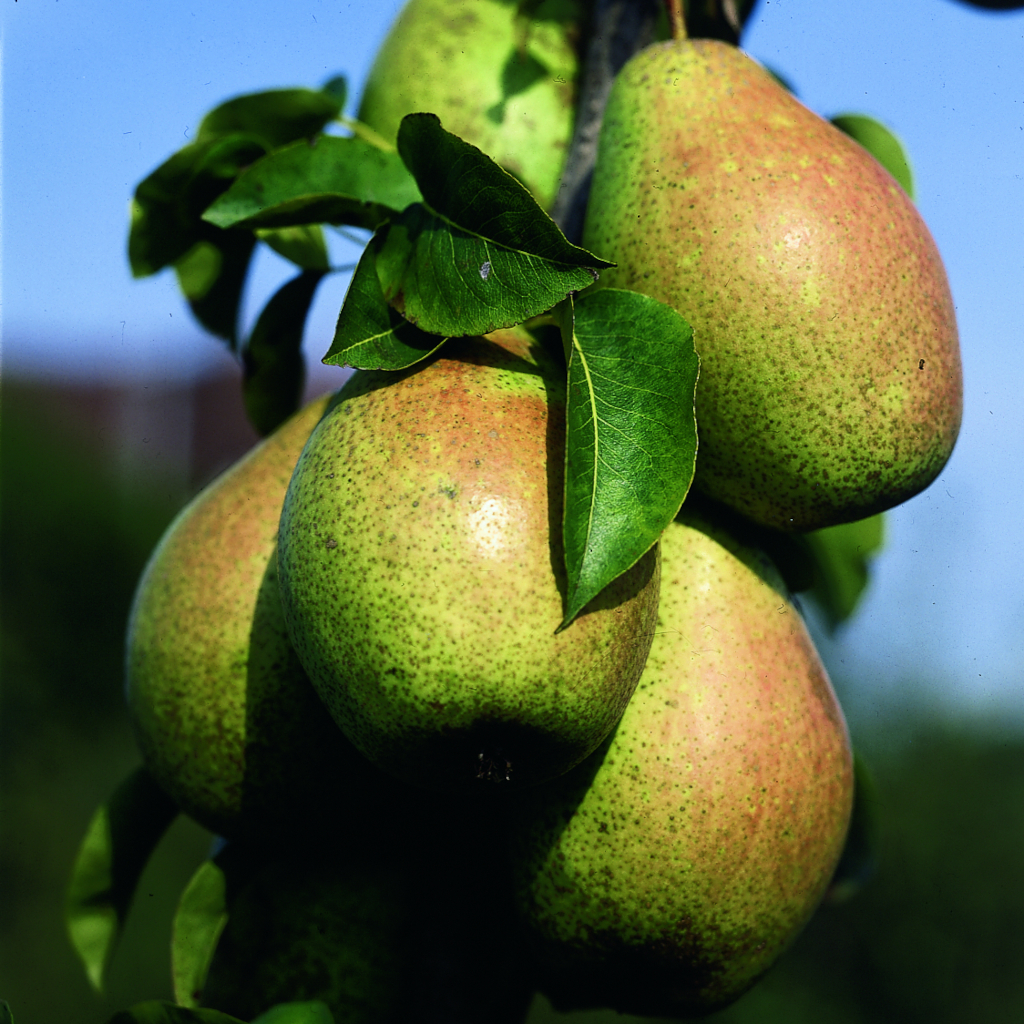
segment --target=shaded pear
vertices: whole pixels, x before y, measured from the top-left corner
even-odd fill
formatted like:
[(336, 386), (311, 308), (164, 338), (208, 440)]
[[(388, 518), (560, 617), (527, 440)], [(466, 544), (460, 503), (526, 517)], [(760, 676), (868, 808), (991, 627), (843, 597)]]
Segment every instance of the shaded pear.
[(358, 118), (392, 142), (404, 115), (424, 111), (438, 114), (444, 128), (483, 150), (531, 190), (540, 205), (549, 209), (555, 197), (574, 125), (575, 85), (579, 63), (576, 48), (585, 6), (584, 0), (543, 0), (527, 9), (512, 0), (409, 0), (388, 34), (371, 68), (358, 112)]
[(505, 331), (483, 338), (450, 340), (434, 358), (406, 373), (358, 372), (349, 380), (309, 439), (287, 490), (279, 536), (281, 594), (290, 636), (309, 676), (343, 731), (372, 762), (396, 776), (425, 787), (472, 787), (488, 782), (532, 783), (565, 772), (597, 747), (621, 716), (646, 660), (656, 616), (659, 573), (656, 547), (604, 590), (560, 633), (566, 585), (561, 534), (564, 446), (564, 371), (550, 362), (525, 331)]
[(403, 972), (402, 944), (408, 883), (390, 857), (373, 861), (348, 857), (329, 846), (330, 859), (318, 855), (324, 847), (268, 851), (255, 844), (230, 844), (216, 859), (225, 872), (227, 923), (221, 934), (198, 1002), (242, 1020), (251, 1020), (278, 1003), (319, 999), (328, 1004), (336, 1024), (380, 1024), (397, 1018)]
[(306, 438), (328, 404), (325, 397), (309, 404), (194, 498), (167, 529), (143, 573), (134, 598), (127, 631), (126, 691), (133, 727), (147, 767), (183, 811), (215, 833), (236, 835), (244, 818), (296, 812), (306, 799), (324, 801), (333, 784), (340, 786), (345, 760), (356, 758), (315, 694), (288, 640), (280, 604), (275, 553), (277, 525), (288, 480)]
[(810, 530), (866, 517), (912, 497), (936, 478), (952, 451), (962, 415), (962, 375), (954, 311), (946, 275), (931, 235), (906, 193), (865, 149), (797, 101), (754, 61), (728, 44), (707, 40), (656, 43), (629, 61), (613, 86), (606, 110), (583, 239), (585, 247), (617, 263), (596, 285), (635, 289), (672, 305), (691, 323), (702, 362), (696, 401), (700, 443), (694, 487), (759, 522), (781, 529)]
[(484, 853), (497, 845), (490, 817), (474, 807), (450, 804), (381, 776), (376, 805), (349, 820), (345, 831), (329, 835), (290, 831), (287, 843), (233, 842), (216, 858), (225, 873), (227, 924), (220, 936), (199, 1002), (248, 1021), (280, 1002), (320, 999), (328, 1004), (336, 1024), (402, 1024), (409, 1021), (443, 1024), (521, 1024), (534, 991), (521, 932), (517, 927), (509, 880), (498, 859)]
[(663, 583), (657, 635), (639, 685), (610, 742), (572, 773), (517, 798), (509, 837), (519, 903), (537, 942), (541, 988), (559, 1010), (605, 1005), (621, 1012), (674, 1018), (706, 1013), (735, 999), (761, 975), (798, 932), (820, 901), (842, 851), (854, 793), (851, 754), (844, 718), (806, 629), (768, 560), (687, 512), (683, 513), (662, 538)]

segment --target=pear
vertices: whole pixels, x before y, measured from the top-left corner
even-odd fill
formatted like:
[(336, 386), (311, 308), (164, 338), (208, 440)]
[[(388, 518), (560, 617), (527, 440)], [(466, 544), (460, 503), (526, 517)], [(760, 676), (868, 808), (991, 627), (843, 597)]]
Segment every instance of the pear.
[(572, 773), (517, 798), (510, 835), (518, 902), (538, 945), (543, 990), (560, 1010), (604, 1005), (625, 1013), (671, 1017), (704, 1014), (731, 1001), (755, 981), (804, 925), (826, 889), (843, 847), (853, 794), (851, 751), (842, 713), (810, 638), (770, 562), (686, 511), (662, 538), (663, 582), (657, 634), (638, 688), (609, 743)]
[(354, 843), (343, 834), (290, 830), (286, 842), (231, 842), (216, 858), (225, 875), (227, 918), (199, 998), (201, 1004), (249, 1021), (278, 1003), (319, 999), (329, 1006), (336, 1024), (404, 1024), (411, 1021), (443, 1021), (447, 1024), (522, 1024), (533, 991), (524, 946), (516, 921), (508, 877), (484, 851), (496, 845), (496, 835), (488, 814), (405, 788), (381, 775), (376, 804), (350, 822)]
[(278, 519), (289, 477), (308, 435), (326, 407), (326, 397), (310, 403), (198, 495), (174, 520), (154, 551), (137, 587), (127, 630), (126, 691), (133, 727), (147, 767), (181, 809), (207, 828), (222, 835), (236, 835), (246, 818), (296, 812), (305, 798), (323, 800), (333, 785), (342, 787), (347, 762), (357, 758), (324, 709), (288, 641), (279, 599), (275, 550)]
[(357, 116), (391, 142), (404, 115), (424, 111), (437, 114), (445, 128), (486, 152), (532, 191), (539, 204), (549, 209), (556, 194), (574, 125), (575, 83), (578, 71), (576, 44), (585, 5), (583, 0), (545, 0), (531, 5), (527, 14), (514, 0), (409, 0), (388, 34), (370, 71)]
[(566, 584), (561, 536), (564, 445), (564, 371), (552, 364), (525, 331), (504, 331), (481, 339), (451, 339), (431, 361), (406, 373), (356, 372), (308, 439), (287, 491), (279, 531), (280, 586), (288, 631), (305, 670), (345, 734), (374, 764), (397, 777), (428, 788), (475, 787), (488, 782), (526, 784), (557, 776), (585, 758), (608, 734), (626, 706), (647, 657), (655, 621), (659, 578), (656, 546), (606, 589), (561, 633)]
[(954, 309), (942, 261), (927, 228), (906, 193), (865, 149), (802, 105), (747, 55), (724, 43), (706, 39), (657, 43), (633, 57), (616, 79), (606, 108), (583, 238), (584, 246), (619, 265), (603, 273), (597, 287), (633, 288), (674, 306), (691, 324), (702, 363), (696, 401), (700, 443), (694, 487), (763, 524), (786, 530), (810, 530), (867, 517), (908, 499), (934, 480), (952, 452), (962, 414), (962, 376)]
[(201, 1005), (229, 1014), (232, 1019), (251, 1020), (279, 1003), (321, 1000), (330, 1008), (335, 1024), (381, 1024), (397, 1019), (404, 971), (402, 948), (408, 883), (389, 855), (375, 861), (353, 856), (336, 845), (298, 846), (295, 850), (265, 849), (256, 844), (231, 842), (216, 858), (225, 875), (227, 920), (198, 999)]

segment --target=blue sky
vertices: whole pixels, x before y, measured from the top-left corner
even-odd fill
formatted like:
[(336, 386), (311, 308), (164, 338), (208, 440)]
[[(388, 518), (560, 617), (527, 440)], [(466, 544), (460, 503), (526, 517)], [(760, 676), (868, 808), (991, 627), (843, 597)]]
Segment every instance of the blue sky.
[[(790, 80), (803, 102), (823, 115), (864, 112), (890, 125), (905, 142), (915, 174), (919, 206), (945, 259), (958, 312), (966, 376), (966, 411), (961, 440), (946, 470), (930, 489), (890, 515), (889, 540), (860, 613), (825, 650), (837, 676), (857, 680), (843, 695), (853, 715), (870, 715), (899, 701), (906, 677), (926, 683), (925, 697), (957, 714), (997, 712), (1024, 725), (1024, 542), (1021, 537), (1024, 363), (1021, 325), (1024, 290), (1024, 12), (990, 14), (947, 0), (763, 0), (743, 42), (751, 53)], [(125, 258), (128, 201), (136, 183), (189, 138), (204, 111), (231, 95), (259, 89), (319, 83), (345, 72), (355, 93), (399, 4), (396, 0), (289, 0), (218, 0), (204, 4), (145, 0), (5, 0), (2, 10), (3, 99), (3, 350), (4, 370), (68, 376), (159, 378), (190, 374), (225, 357), (218, 343), (195, 328), (169, 274), (133, 282)], [(307, 333), (307, 351), (315, 362), (326, 349), (347, 282), (340, 274), (322, 288)], [(290, 274), (287, 265), (271, 255), (261, 260), (245, 315), (251, 320), (272, 287)]]

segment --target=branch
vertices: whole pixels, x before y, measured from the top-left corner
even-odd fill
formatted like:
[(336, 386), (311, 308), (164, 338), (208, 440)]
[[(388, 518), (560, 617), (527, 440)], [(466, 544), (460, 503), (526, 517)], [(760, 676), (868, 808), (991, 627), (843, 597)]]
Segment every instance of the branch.
[(582, 236), (584, 218), (597, 151), (598, 139), (606, 102), (614, 79), (629, 58), (653, 42), (661, 9), (661, 0), (595, 0), (590, 37), (586, 55), (573, 137), (552, 213), (553, 218), (571, 242), (578, 244)]

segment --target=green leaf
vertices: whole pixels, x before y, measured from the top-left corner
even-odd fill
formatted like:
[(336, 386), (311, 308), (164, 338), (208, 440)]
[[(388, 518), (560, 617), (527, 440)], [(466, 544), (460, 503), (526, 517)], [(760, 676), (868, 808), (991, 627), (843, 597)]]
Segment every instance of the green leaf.
[[(267, 91), (239, 96), (221, 104), (204, 116), (197, 134), (197, 142), (202, 142), (234, 133), (244, 133), (258, 139), (268, 151), (299, 139), (311, 137), (323, 130), (327, 123), (339, 116), (345, 99), (344, 91), (339, 95), (336, 89), (319, 91), (302, 88)], [(327, 85), (336, 83), (336, 79)]]
[(201, 241), (194, 244), (186, 254), (175, 261), (174, 266), (180, 289), (188, 300), (198, 300), (206, 296), (218, 279), (223, 265), (222, 251), (213, 242)]
[(305, 367), (301, 349), (306, 319), (317, 287), (325, 275), (320, 271), (304, 271), (281, 287), (269, 301), (259, 317), (243, 353), (243, 398), (248, 418), (261, 436), (267, 436), (299, 408), (305, 377)]
[(173, 923), (171, 949), (173, 989), (176, 1002), (182, 1006), (194, 1007), (198, 1004), (220, 935), (228, 921), (224, 870), (216, 860), (207, 860), (195, 873), (181, 896)]
[(264, 153), (263, 146), (251, 138), (237, 134), (196, 144), (181, 150), (139, 185), (133, 202), (129, 252), (133, 275), (146, 276), (173, 262), (181, 288), (200, 324), (235, 347), (238, 306), (255, 240), (249, 235), (227, 232), (201, 221), (200, 214), (247, 164)]
[(139, 768), (122, 782), (108, 802), (99, 807), (89, 825), (74, 864), (66, 896), (66, 922), (71, 942), (83, 963), (90, 982), (96, 990), (102, 992), (105, 974), (124, 924), (138, 881), (152, 852), (178, 813), (178, 809), (145, 768)]
[(334, 1019), (328, 1007), (324, 1002), (317, 1000), (302, 1002), (295, 1002), (279, 1004), (261, 1014), (253, 1020), (251, 1024), (334, 1024)]
[(398, 131), (398, 150), (423, 194), (424, 203), (410, 206), (394, 219), (377, 259), (377, 269), (386, 300), (427, 333), (449, 336), (478, 335), (518, 324), (555, 306), (569, 294), (592, 284), (599, 270), (613, 265), (570, 243), (522, 185), (477, 148), (446, 132), (434, 114), (407, 114)]
[(216, 230), (201, 220), (201, 214), (229, 185), (242, 168), (265, 154), (265, 148), (250, 136), (233, 135), (228, 137), (190, 144), (173, 155), (138, 185), (132, 203), (132, 219), (128, 246), (131, 269), (135, 277), (148, 276), (179, 260), (198, 242), (218, 238)]
[(317, 224), (271, 229), (259, 229), (255, 232), (258, 239), (266, 244), (276, 252), (305, 270), (314, 270), (326, 272), (330, 270), (329, 256), (322, 228)]
[(376, 233), (367, 246), (356, 268), (339, 317), (331, 347), (323, 359), (324, 364), (347, 366), (363, 369), (400, 370), (415, 364), (435, 351), (447, 339), (426, 333), (405, 319), (388, 304), (384, 297), (376, 267), (378, 250), (387, 231), (386, 225)]
[(912, 173), (909, 162), (901, 142), (890, 130), (876, 120), (864, 115), (849, 114), (833, 117), (831, 123), (860, 144), (891, 174), (910, 197), (914, 199), (914, 190)]
[(191, 145), (177, 152), (154, 171), (137, 186), (131, 205), (131, 223), (128, 247), (129, 260), (133, 276), (142, 277), (153, 274), (185, 254), (197, 241), (197, 233), (191, 217), (185, 193), (203, 153), (210, 147)]
[(576, 301), (568, 371), (564, 535), (568, 588), (563, 629), (606, 585), (634, 564), (657, 540), (680, 509), (693, 477), (697, 447), (694, 395), (699, 369), (690, 326), (673, 308), (638, 293), (615, 289), (603, 289), (586, 293)]
[(322, 87), (323, 92), (333, 97), (337, 102), (339, 112), (344, 110), (348, 92), (347, 87), (347, 81), (345, 77), (341, 75), (337, 75), (330, 78)]
[(193, 314), (204, 328), (228, 342), (232, 350), (236, 348), (238, 315), (242, 292), (256, 240), (250, 233), (218, 231), (214, 238), (198, 243), (175, 267), (180, 286), (188, 301)]
[(833, 629), (852, 615), (868, 582), (870, 558), (882, 549), (884, 542), (884, 516), (880, 514), (869, 518), (808, 533), (802, 537), (812, 556), (814, 581), (810, 592), (824, 612), (829, 624)]
[(14, 1019), (9, 1005), (5, 1000), (0, 1000), (0, 1024), (14, 1024)]
[(281, 148), (253, 164), (203, 215), (205, 220), (220, 227), (268, 227), (315, 223), (345, 224), (373, 228), (392, 213), (421, 200), (419, 189), (397, 153), (385, 151), (362, 139), (322, 136), (313, 144), (303, 141)]
[(153, 1000), (137, 1004), (128, 1010), (116, 1013), (107, 1024), (244, 1024), (239, 1019), (212, 1009), (196, 1009), (179, 1006), (166, 1002)]

